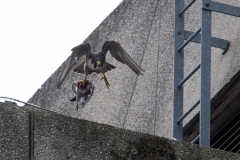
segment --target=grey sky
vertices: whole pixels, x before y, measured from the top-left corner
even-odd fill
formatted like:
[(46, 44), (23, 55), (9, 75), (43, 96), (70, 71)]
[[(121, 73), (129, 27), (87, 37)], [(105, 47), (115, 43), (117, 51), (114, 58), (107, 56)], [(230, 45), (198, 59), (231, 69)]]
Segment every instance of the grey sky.
[(121, 2), (123, 0), (64, 0), (43, 0), (39, 1), (33, 0), (1, 0), (0, 3), (0, 83), (0, 97), (5, 96), (10, 97), (24, 101), (27, 101), (47, 79), (64, 61), (71, 53), (70, 50), (75, 46), (83, 42), (83, 41)]

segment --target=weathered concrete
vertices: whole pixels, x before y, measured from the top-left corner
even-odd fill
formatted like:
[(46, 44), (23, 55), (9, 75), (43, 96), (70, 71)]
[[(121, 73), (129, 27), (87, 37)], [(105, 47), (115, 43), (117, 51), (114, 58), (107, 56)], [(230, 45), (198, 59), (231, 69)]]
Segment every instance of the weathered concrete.
[[(211, 159), (222, 160), (233, 159), (237, 160), (240, 159), (239, 154), (232, 153), (191, 144), (142, 133), (128, 130), (75, 118), (39, 109), (30, 111), (23, 107), (18, 107), (12, 104), (8, 104), (0, 103), (0, 118), (2, 127), (0, 129), (1, 136), (0, 141), (1, 150), (0, 155), (1, 159), (28, 159), (28, 153), (32, 159), (40, 160), (45, 159), (89, 159), (93, 160), (132, 159), (140, 160), (159, 159), (167, 159), (171, 160), (178, 159)], [(32, 140), (28, 139), (28, 135), (32, 135)], [(29, 148), (31, 148), (31, 152), (27, 152)], [(33, 145), (30, 147), (27, 145)]]
[[(126, 66), (119, 63), (109, 55), (107, 61), (118, 67), (106, 74), (111, 85), (109, 90), (106, 88), (103, 82), (99, 80), (101, 76), (96, 78), (93, 82), (96, 87), (95, 92), (91, 100), (85, 108), (81, 108), (77, 113), (74, 109), (76, 107), (68, 101), (71, 96), (72, 98), (71, 83), (81, 77), (72, 72), (59, 90), (55, 88), (56, 83), (59, 76), (66, 64), (65, 61), (60, 67), (42, 86), (33, 96), (29, 101), (42, 107), (70, 116), (119, 127), (170, 138), (172, 137), (172, 111), (173, 55), (173, 0), (150, 0), (146, 1), (130, 0), (124, 0), (99, 26), (85, 41), (90, 43), (94, 51), (99, 50), (106, 40), (114, 40), (119, 41), (126, 50), (141, 67), (146, 71), (143, 76), (137, 76)], [(231, 44), (228, 52), (223, 56), (220, 49), (212, 48), (212, 69), (211, 96), (214, 97), (218, 92), (240, 69), (240, 56), (238, 53), (240, 49), (240, 34), (239, 30), (240, 22), (240, 18), (230, 16), (217, 13), (213, 13), (212, 20), (212, 36), (229, 40)], [(199, 99), (199, 80), (200, 76), (198, 71), (184, 86), (184, 112), (190, 107)], [(199, 64), (200, 58), (200, 45), (195, 43), (190, 43), (185, 49), (185, 73), (188, 73)], [(185, 30), (196, 31), (200, 26), (200, 8), (201, 4), (198, 0), (186, 13), (185, 17), (186, 23)], [(226, 3), (240, 7), (240, 1), (234, 0), (227, 2), (222, 0), (218, 2)], [(198, 112), (198, 108), (184, 120), (184, 125)], [(93, 79), (90, 75), (88, 79)], [(185, 2), (187, 3), (191, 0)]]
[(127, 130), (105, 125), (69, 117), (54, 113), (50, 113), (46, 111), (35, 111), (34, 120), (34, 139), (35, 143), (34, 150), (34, 155), (35, 159), (85, 159), (98, 160), (105, 159), (103, 160), (112, 159), (135, 159), (139, 160), (144, 159), (170, 159), (168, 160), (181, 159), (240, 159), (239, 154), (235, 154), (228, 152), (226, 152), (188, 143), (171, 140), (164, 138)]
[(25, 109), (20, 108), (15, 105), (11, 103), (4, 103), (0, 102), (0, 159), (5, 160), (10, 159), (8, 160), (19, 159), (25, 159), (25, 160), (29, 158), (29, 131), (28, 125), (29, 123), (29, 115), (27, 110)]

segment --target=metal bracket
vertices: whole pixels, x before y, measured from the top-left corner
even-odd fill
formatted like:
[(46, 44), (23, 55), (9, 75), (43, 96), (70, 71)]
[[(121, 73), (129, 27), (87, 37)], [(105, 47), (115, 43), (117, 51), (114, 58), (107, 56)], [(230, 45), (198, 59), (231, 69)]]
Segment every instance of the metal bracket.
[[(222, 38), (211, 37), (211, 46), (218, 48), (224, 49), (223, 50), (222, 54), (224, 54), (228, 51), (230, 44), (231, 43), (227, 40), (221, 39)], [(187, 40), (193, 33), (194, 32), (184, 30), (184, 40)], [(193, 42), (200, 43), (202, 42), (200, 42), (201, 40), (201, 34), (196, 35), (191, 41)]]
[(225, 14), (234, 16), (239, 17), (240, 17), (240, 8), (238, 7), (233, 6), (217, 2), (210, 1), (210, 2), (204, 4), (206, 5), (203, 5), (203, 9), (217, 12)]

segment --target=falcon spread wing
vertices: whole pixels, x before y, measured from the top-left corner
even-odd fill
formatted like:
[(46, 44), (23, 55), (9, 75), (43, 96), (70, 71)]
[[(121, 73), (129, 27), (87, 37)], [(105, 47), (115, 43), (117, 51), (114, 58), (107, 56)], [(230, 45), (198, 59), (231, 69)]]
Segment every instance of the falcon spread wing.
[(128, 65), (137, 75), (144, 75), (140, 72), (143, 71), (144, 73), (144, 70), (139, 67), (141, 66), (138, 66), (138, 65), (130, 56), (122, 47), (120, 44), (120, 43), (113, 41), (106, 41), (103, 46), (102, 48), (102, 52), (105, 56), (107, 53), (109, 49), (111, 54), (116, 60), (117, 60), (124, 64)]
[(79, 59), (80, 57), (84, 55), (88, 56), (91, 52), (91, 48), (89, 44), (90, 43), (83, 43), (85, 44), (81, 44), (75, 47), (72, 50), (71, 49), (72, 53), (63, 72), (60, 77), (56, 86), (58, 87), (56, 88), (59, 88), (67, 76), (68, 74)]

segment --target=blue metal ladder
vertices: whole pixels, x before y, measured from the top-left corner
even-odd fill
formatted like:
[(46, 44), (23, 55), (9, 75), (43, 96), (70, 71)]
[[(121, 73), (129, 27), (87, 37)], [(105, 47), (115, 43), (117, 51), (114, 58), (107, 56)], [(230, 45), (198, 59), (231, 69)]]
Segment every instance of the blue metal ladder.
[[(194, 108), (200, 104), (200, 122), (199, 135), (194, 139), (192, 143), (196, 142), (198, 139), (200, 145), (206, 146), (210, 147), (210, 110), (211, 108), (210, 103), (211, 99), (210, 94), (211, 85), (210, 87), (211, 79), (211, 46), (223, 49), (222, 55), (226, 53), (229, 47), (229, 41), (223, 39), (217, 38), (211, 36), (211, 11), (218, 12), (234, 16), (240, 17), (240, 8), (228, 5), (210, 0), (202, 0), (201, 27), (197, 31), (193, 32), (184, 30), (184, 12), (197, 0), (192, 0), (184, 7), (184, 0), (175, 0), (174, 9), (174, 76), (173, 115), (173, 138), (179, 140), (183, 140), (183, 126), (182, 121)], [(200, 98), (187, 112), (183, 114), (183, 85), (200, 67)], [(184, 78), (184, 48), (190, 41), (196, 42), (201, 44), (201, 61), (199, 65), (191, 72)]]

